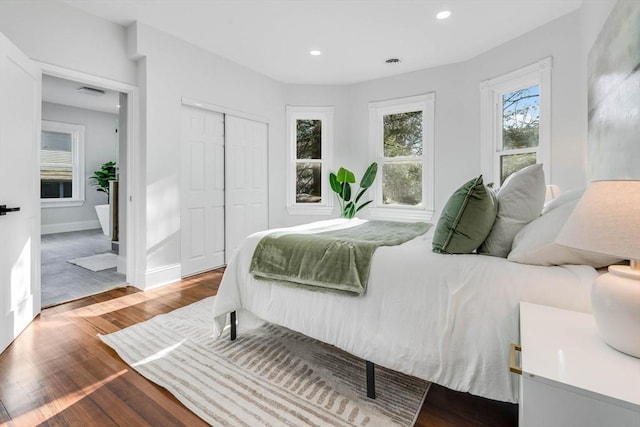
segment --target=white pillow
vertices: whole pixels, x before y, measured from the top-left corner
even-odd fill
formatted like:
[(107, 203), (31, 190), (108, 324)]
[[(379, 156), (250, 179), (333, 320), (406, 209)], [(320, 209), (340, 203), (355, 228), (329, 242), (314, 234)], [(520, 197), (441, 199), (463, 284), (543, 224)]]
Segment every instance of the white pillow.
[(508, 256), (508, 260), (519, 263), (545, 266), (569, 264), (590, 265), (597, 268), (617, 263), (621, 259), (571, 248), (557, 244), (554, 241), (578, 203), (578, 200), (573, 200), (545, 213), (521, 229), (513, 240), (513, 248)]
[(510, 251), (514, 237), (521, 228), (540, 215), (544, 204), (546, 189), (543, 169), (541, 164), (536, 164), (527, 167), (509, 176), (497, 193), (498, 211), (496, 219), (488, 237), (478, 249), (478, 253), (506, 258)]
[(572, 201), (579, 200), (584, 193), (585, 188), (579, 189), (571, 190), (560, 195), (556, 198), (545, 204), (542, 210), (542, 215), (554, 209)]

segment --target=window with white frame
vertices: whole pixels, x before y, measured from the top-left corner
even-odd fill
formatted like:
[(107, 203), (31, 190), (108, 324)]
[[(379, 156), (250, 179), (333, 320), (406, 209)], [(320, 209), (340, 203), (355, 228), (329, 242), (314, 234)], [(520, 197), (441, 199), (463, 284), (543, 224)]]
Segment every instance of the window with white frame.
[(333, 204), (329, 186), (329, 168), (331, 164), (332, 143), (333, 139), (333, 107), (317, 107), (287, 106), (287, 124), (289, 145), (289, 164), (287, 177), (288, 199), (287, 205), (289, 213), (296, 214), (331, 214)]
[(40, 158), (41, 201), (43, 207), (80, 206), (84, 201), (84, 126), (50, 121), (42, 121)]
[(546, 178), (549, 182), (550, 162), (550, 82), (552, 61), (550, 57), (531, 65), (481, 83), (481, 111), (482, 167), (486, 182), (492, 181), (499, 187), (508, 176), (527, 166), (538, 163), (544, 164)]
[(404, 220), (430, 220), (433, 214), (434, 176), (434, 147), (435, 93), (370, 103), (370, 131), (373, 156), (379, 167), (379, 173), (374, 185), (374, 203), (370, 210), (371, 217)]

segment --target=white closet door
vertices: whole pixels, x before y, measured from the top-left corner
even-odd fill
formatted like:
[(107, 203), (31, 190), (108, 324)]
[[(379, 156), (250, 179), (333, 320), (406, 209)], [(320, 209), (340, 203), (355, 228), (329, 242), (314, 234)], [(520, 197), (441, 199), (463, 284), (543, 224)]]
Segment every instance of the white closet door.
[(219, 113), (182, 105), (182, 133), (181, 144), (182, 148), (181, 177), (181, 273), (183, 277), (218, 267), (224, 264), (224, 116)]
[(255, 232), (264, 230), (268, 228), (268, 175), (267, 164), (268, 142), (268, 124), (231, 116), (225, 115), (226, 135), (225, 139), (226, 149), (226, 189), (225, 200), (226, 222), (226, 259), (228, 263), (234, 251), (245, 237)]

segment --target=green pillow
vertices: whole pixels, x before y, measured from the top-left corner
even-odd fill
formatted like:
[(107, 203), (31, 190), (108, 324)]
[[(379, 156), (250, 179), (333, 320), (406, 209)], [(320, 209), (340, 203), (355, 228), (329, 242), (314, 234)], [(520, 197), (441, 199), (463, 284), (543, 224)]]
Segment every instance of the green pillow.
[(433, 251), (437, 253), (458, 254), (472, 253), (486, 238), (490, 232), (497, 214), (497, 201), (494, 191), (483, 184), (482, 174), (480, 176), (467, 182), (450, 196), (441, 214), (435, 230), (432, 245)]

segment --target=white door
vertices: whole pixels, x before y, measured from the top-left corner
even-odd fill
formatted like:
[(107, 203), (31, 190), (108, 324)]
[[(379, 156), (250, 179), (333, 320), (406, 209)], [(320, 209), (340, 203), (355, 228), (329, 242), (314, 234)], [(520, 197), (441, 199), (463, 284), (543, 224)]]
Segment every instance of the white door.
[(224, 265), (224, 141), (224, 116), (219, 113), (182, 105), (182, 130), (181, 145), (182, 149), (181, 176), (181, 272), (183, 277), (191, 275)]
[(225, 254), (228, 263), (234, 251), (245, 237), (255, 232), (264, 230), (268, 228), (268, 172), (267, 168), (268, 140), (268, 128), (267, 124), (227, 115), (225, 116), (226, 176), (225, 210), (226, 214), (226, 237)]
[[(40, 311), (40, 205), (39, 157), (41, 106), (41, 70), (10, 42), (4, 35), (0, 34), (0, 208), (0, 251), (0, 352), (4, 350), (30, 323)], [(20, 208), (20, 211), (5, 211), (12, 208)]]

